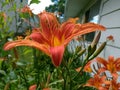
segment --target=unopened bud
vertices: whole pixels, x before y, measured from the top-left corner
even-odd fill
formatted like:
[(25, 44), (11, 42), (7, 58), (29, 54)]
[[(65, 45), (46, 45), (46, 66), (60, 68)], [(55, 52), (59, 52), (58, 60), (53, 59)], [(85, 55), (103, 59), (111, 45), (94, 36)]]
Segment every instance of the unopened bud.
[(102, 43), (100, 47), (96, 50), (90, 58), (89, 60), (91, 60), (97, 56), (99, 53), (100, 55), (100, 53), (104, 48), (106, 46), (106, 42)]

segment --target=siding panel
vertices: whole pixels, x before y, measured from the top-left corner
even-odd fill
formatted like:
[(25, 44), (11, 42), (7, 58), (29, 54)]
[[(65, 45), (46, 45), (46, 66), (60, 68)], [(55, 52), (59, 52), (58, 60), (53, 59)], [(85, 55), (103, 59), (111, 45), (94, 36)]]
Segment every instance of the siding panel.
[(115, 10), (119, 8), (120, 8), (120, 0), (109, 0), (105, 2), (103, 6), (104, 10), (103, 8), (102, 14), (106, 14), (107, 13)]
[(108, 28), (114, 27), (118, 27), (119, 26), (120, 28), (120, 10), (119, 10), (117, 11), (116, 11), (101, 17), (100, 24), (101, 24)]
[(114, 56), (116, 58), (120, 57), (120, 49), (109, 46), (106, 46), (104, 52), (103, 50), (99, 56), (104, 58), (107, 59), (108, 59), (108, 56)]
[(107, 36), (112, 35), (113, 35), (115, 41), (113, 43), (112, 41), (108, 42), (105, 48), (101, 53), (99, 56), (103, 57), (107, 59), (109, 55), (110, 56), (111, 55), (117, 58), (118, 57), (120, 57), (120, 0), (108, 0), (106, 1), (102, 0), (101, 6), (100, 17), (99, 23), (105, 26), (107, 29), (106, 31), (102, 32), (100, 40), (100, 42), (104, 42), (105, 41)]
[(101, 36), (100, 41), (101, 42), (105, 41), (107, 36), (112, 35), (114, 38), (114, 42), (110, 41), (109, 40), (108, 44), (116, 47), (120, 47), (120, 29), (107, 29), (106, 31), (102, 32)]

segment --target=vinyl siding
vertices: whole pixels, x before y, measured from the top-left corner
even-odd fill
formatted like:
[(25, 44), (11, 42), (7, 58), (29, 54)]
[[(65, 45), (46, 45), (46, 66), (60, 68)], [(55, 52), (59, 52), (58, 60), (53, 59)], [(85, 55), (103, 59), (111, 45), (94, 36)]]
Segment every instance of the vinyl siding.
[(107, 36), (112, 35), (113, 35), (113, 36), (115, 40), (114, 42), (111, 41), (107, 43), (107, 45), (104, 50), (100, 55), (101, 56), (106, 58), (111, 55), (115, 56), (116, 57), (120, 57), (120, 0), (102, 0), (100, 12), (100, 18), (99, 23), (105, 26), (106, 27), (106, 31), (102, 32), (100, 40), (100, 42), (104, 42), (105, 41)]

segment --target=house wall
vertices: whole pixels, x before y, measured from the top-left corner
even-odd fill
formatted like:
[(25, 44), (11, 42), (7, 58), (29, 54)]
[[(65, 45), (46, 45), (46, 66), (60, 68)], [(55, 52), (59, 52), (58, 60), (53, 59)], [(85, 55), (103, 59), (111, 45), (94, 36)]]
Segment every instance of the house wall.
[(100, 40), (100, 42), (102, 42), (106, 41), (107, 36), (112, 35), (114, 38), (114, 42), (112, 41), (107, 42), (107, 44), (104, 50), (100, 55), (101, 57), (108, 58), (108, 56), (112, 55), (117, 58), (118, 57), (120, 57), (120, 0), (102, 0), (101, 5), (100, 11), (100, 15), (99, 24), (101, 24), (105, 26), (106, 27), (106, 31), (102, 32)]
[[(7, 22), (9, 26), (8, 30), (9, 29), (8, 31), (15, 31), (16, 32), (18, 28), (18, 25), (20, 21), (20, 20), (17, 10), (16, 13), (14, 9), (13, 11), (14, 8), (12, 7), (16, 7), (16, 10), (25, 5), (27, 5), (27, 0), (13, 0), (15, 1), (8, 3), (10, 4), (6, 4), (3, 8), (2, 6), (1, 8), (2, 4), (1, 2), (0, 5), (0, 12), (5, 12), (7, 16), (7, 19), (10, 18), (9, 22)], [(19, 32), (22, 32), (22, 29), (20, 28)], [(3, 1), (4, 3), (4, 0)], [(22, 1), (22, 2), (21, 3), (21, 1)]]

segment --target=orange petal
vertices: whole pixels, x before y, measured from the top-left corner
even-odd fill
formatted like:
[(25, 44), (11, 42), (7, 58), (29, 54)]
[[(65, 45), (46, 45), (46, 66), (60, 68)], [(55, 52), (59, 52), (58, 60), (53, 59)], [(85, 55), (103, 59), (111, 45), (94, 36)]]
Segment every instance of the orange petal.
[(42, 43), (43, 43), (43, 40), (41, 34), (37, 32), (33, 33), (30, 35), (31, 39), (37, 42)]
[(108, 38), (106, 39), (114, 41), (114, 37), (111, 35), (110, 35), (106, 37)]
[(34, 47), (42, 51), (48, 55), (50, 55), (50, 54), (46, 45), (42, 44), (40, 44), (37, 42), (30, 40), (18, 40), (14, 41), (8, 42), (4, 45), (4, 50), (9, 50), (15, 47), (20, 46), (27, 46)]
[(54, 14), (47, 12), (43, 11), (45, 12), (43, 12), (38, 15), (40, 19), (40, 22), (42, 29), (43, 34), (48, 38), (52, 38), (51, 37), (54, 31), (58, 28), (59, 24), (56, 17), (55, 18)]
[(92, 62), (89, 62), (85, 65), (84, 70), (86, 72), (90, 72), (91, 74), (92, 70), (91, 66), (90, 66)]
[(109, 56), (108, 58), (108, 62), (111, 63), (112, 63), (116, 60), (114, 60), (114, 56)]
[(61, 25), (61, 29), (62, 33), (61, 32), (62, 35), (60, 36), (64, 35), (65, 39), (66, 39), (70, 36), (72, 35), (75, 24), (71, 22), (65, 22)]
[(72, 30), (72, 34), (66, 39), (65, 44), (65, 45), (75, 36), (82, 35), (92, 32), (99, 30), (105, 30), (105, 27), (101, 25), (92, 23), (88, 23), (84, 24), (76, 24), (74, 27), (73, 25), (74, 29)]
[(120, 64), (120, 58), (117, 58), (114, 62), (114, 64)]
[(36, 90), (37, 86), (35, 83), (34, 85), (30, 86), (29, 89), (30, 90)]
[(77, 67), (79, 68), (75, 69), (77, 72), (81, 72), (80, 71), (82, 67)]
[(60, 65), (63, 57), (65, 47), (64, 49), (64, 46), (58, 46), (56, 47), (51, 47), (50, 50), (52, 61), (52, 63), (55, 65), (53, 66), (57, 66), (56, 67)]
[(29, 6), (27, 6), (23, 7), (21, 10), (17, 10), (23, 13), (30, 13), (28, 14), (32, 15), (32, 11), (30, 10)]
[(41, 44), (48, 43), (50, 42), (41, 34), (43, 33), (37, 32), (33, 32), (30, 36), (32, 40), (33, 40)]
[(99, 57), (98, 58), (97, 56), (96, 61), (102, 64), (103, 64), (106, 68), (108, 63), (106, 62), (108, 61), (103, 58)]

